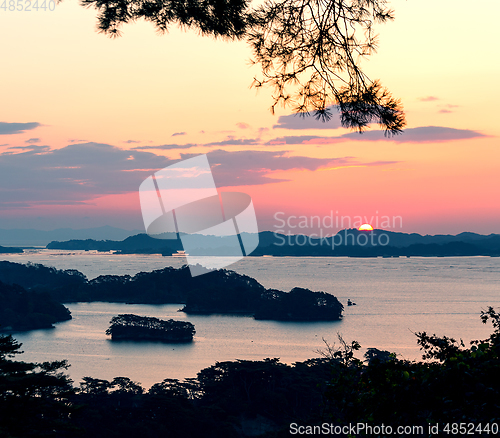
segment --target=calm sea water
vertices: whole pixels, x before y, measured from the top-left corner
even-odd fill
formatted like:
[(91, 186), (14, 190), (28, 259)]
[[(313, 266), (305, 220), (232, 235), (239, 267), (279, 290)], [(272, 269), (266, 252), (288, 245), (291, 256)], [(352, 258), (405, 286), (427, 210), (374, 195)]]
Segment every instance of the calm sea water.
[[(198, 371), (219, 361), (242, 359), (258, 360), (268, 357), (279, 357), (283, 362), (291, 363), (318, 356), (318, 350), (324, 348), (324, 339), (330, 344), (335, 343), (340, 332), (346, 341), (358, 340), (363, 348), (358, 357), (370, 346), (388, 350), (408, 359), (420, 359), (420, 354), (414, 333), (420, 331), (470, 340), (487, 338), (491, 330), (480, 322), (479, 312), (490, 305), (500, 308), (500, 258), (477, 257), (445, 258), (372, 258), (366, 259), (344, 258), (255, 258), (249, 257), (231, 266), (234, 271), (254, 277), (265, 286), (285, 290), (298, 286), (333, 293), (345, 306), (344, 319), (338, 322), (290, 323), (254, 320), (249, 317), (184, 315), (177, 305), (133, 305), (109, 303), (82, 303), (69, 305), (74, 320), (57, 324), (56, 329), (15, 334), (25, 352), (20, 359), (34, 361), (67, 359), (72, 364), (68, 374), (78, 383), (83, 376), (108, 379), (118, 376), (127, 376), (147, 387), (166, 378), (195, 377)], [(171, 266), (180, 267), (185, 259), (147, 255), (118, 255), (99, 253), (40, 250), (20, 255), (3, 255), (1, 259), (24, 263), (29, 261), (66, 269), (78, 269), (90, 278), (103, 274), (130, 274)], [(124, 342), (112, 343), (104, 333), (111, 318), (119, 312), (192, 321), (196, 328), (195, 342), (187, 345)], [(357, 302), (356, 306), (346, 307), (347, 298)]]

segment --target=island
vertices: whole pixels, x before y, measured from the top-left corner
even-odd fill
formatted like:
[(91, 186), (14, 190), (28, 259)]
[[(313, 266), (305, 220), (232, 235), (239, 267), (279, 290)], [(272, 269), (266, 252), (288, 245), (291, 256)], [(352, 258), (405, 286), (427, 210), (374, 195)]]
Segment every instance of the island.
[(254, 278), (225, 269), (215, 270), (201, 276), (191, 277), (189, 266), (185, 265), (179, 268), (167, 267), (149, 272), (140, 272), (133, 276), (127, 275), (105, 275), (89, 280), (77, 270), (60, 270), (38, 264), (24, 265), (6, 261), (0, 261), (0, 281), (10, 284), (18, 284), (31, 291), (48, 294), (50, 298), (60, 303), (89, 302), (99, 301), (138, 304), (179, 304), (184, 305), (181, 310), (188, 314), (229, 314), (254, 317), (259, 320), (292, 321), (336, 321), (342, 319), (343, 306), (335, 296), (329, 293), (301, 288), (294, 288), (288, 292), (266, 288)]
[(45, 291), (40, 291), (28, 290), (17, 284), (6, 284), (0, 280), (0, 332), (24, 331), (40, 329), (54, 328), (53, 324), (59, 322), (66, 321), (72, 319), (70, 311), (62, 304), (56, 301)]
[(23, 249), (15, 247), (8, 247), (0, 246), (0, 253), (22, 253), (24, 252)]
[(106, 334), (111, 336), (111, 340), (157, 341), (164, 342), (191, 342), (195, 333), (195, 329), (192, 323), (185, 321), (177, 321), (172, 319), (166, 320), (162, 320), (158, 318), (141, 316), (130, 314), (121, 314), (112, 318), (110, 322), (110, 327), (106, 330)]

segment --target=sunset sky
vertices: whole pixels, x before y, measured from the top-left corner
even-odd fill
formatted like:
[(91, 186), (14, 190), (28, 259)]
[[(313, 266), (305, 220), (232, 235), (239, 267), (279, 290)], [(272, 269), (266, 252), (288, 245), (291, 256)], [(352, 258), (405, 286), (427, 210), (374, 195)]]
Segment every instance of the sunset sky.
[(323, 216), (401, 217), (403, 226), (394, 230), (430, 234), (463, 232), (500, 233), (500, 160), (498, 111), (500, 67), (498, 18), (500, 10), (499, 0), (483, 0), (474, 4), (460, 0), (398, 0), (390, 2), (397, 20), (377, 27), (380, 37), (378, 53), (361, 64), (372, 79), (379, 79), (404, 105), (408, 124), (404, 134), (387, 140), (374, 124), (363, 136), (340, 127), (338, 117), (325, 124), (292, 116), (291, 108), (279, 108), (275, 115), (270, 114), (271, 90), (249, 88), (259, 68), (250, 66), (251, 51), (245, 42), (226, 42), (172, 28), (168, 34), (158, 35), (149, 23), (140, 22), (123, 27), (123, 36), (114, 40), (96, 32), (96, 11), (80, 7), (75, 0), (65, 0), (52, 11), (11, 12), (0, 9), (0, 38), (2, 42), (0, 132), (0, 228), (85, 228), (108, 225), (131, 229), (143, 229), (138, 192), (139, 184), (153, 172), (186, 157), (207, 152), (218, 188), (251, 194), (261, 230), (276, 230), (275, 214)]

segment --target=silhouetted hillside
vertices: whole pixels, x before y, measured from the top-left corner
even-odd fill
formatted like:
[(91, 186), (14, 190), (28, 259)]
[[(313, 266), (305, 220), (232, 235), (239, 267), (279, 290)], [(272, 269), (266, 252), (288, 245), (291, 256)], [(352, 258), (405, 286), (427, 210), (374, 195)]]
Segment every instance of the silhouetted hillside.
[[(105, 240), (99, 241), (90, 239), (84, 240), (72, 240), (64, 242), (53, 241), (47, 245), (47, 249), (82, 250), (115, 251), (124, 254), (136, 253), (147, 254), (161, 254), (165, 256), (170, 256), (178, 251), (183, 249), (181, 239), (175, 238), (166, 238), (159, 234), (157, 239), (145, 234), (139, 234), (120, 241)], [(199, 235), (197, 240), (202, 250), (205, 249), (208, 255), (228, 255), (228, 249), (232, 247), (233, 241), (231, 237), (204, 236)], [(177, 237), (175, 235), (170, 234), (170, 237)], [(233, 254), (234, 250), (229, 252), (229, 254)]]
[[(447, 235), (424, 236), (414, 233), (410, 234), (383, 230), (361, 231), (354, 229), (347, 229), (339, 232), (332, 237), (319, 238), (314, 235), (286, 235), (269, 231), (259, 232), (259, 246), (249, 255), (254, 256), (272, 255), (277, 256), (348, 256), (353, 257), (406, 256), (500, 256), (500, 235), (492, 234), (487, 236), (474, 233), (462, 233), (455, 236)], [(160, 253), (166, 257), (183, 248), (180, 240), (169, 240), (155, 239), (143, 233), (120, 241), (73, 240), (66, 242), (52, 242), (46, 247), (52, 249), (118, 251), (122, 253)], [(197, 237), (200, 247), (199, 254), (227, 256), (228, 238), (201, 235)]]
[(63, 242), (53, 241), (47, 245), (47, 249), (82, 250), (113, 251), (119, 251), (123, 253), (161, 253), (165, 252), (170, 255), (178, 250), (183, 249), (180, 240), (166, 240), (153, 238), (145, 234), (140, 234), (131, 236), (122, 241), (85, 239), (87, 240), (71, 240)]
[(280, 256), (334, 256), (367, 257), (429, 256), (500, 256), (500, 235), (491, 235), (487, 236), (471, 233), (462, 233), (456, 236), (447, 235), (425, 236), (380, 230), (366, 231), (360, 231), (356, 229), (343, 230), (332, 237), (318, 238), (302, 235), (285, 235), (269, 232), (263, 232), (259, 234), (260, 240), (259, 247), (250, 255), (255, 256), (269, 255)]

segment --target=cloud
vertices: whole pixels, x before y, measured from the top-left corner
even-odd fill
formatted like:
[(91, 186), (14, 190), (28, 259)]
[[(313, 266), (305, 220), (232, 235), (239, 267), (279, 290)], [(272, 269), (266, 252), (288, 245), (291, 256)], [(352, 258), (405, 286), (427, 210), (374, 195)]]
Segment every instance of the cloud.
[(439, 98), (434, 96), (428, 96), (426, 97), (418, 98), (419, 101), (426, 102), (434, 101), (439, 100)]
[(0, 152), (0, 203), (6, 202), (47, 204), (62, 203), (79, 203), (102, 195), (125, 193), (138, 190), (140, 183), (150, 174), (174, 162), (168, 158), (148, 152), (124, 150), (110, 145), (93, 143), (72, 144), (60, 149), (51, 150), (46, 146), (29, 146), (15, 147), (22, 152), (16, 153)]
[[(30, 203), (24, 202), (1, 202), (0, 205), (0, 211), (8, 211), (9, 209), (16, 208), (28, 208), (32, 206)], [(0, 190), (0, 197), (1, 195), (2, 194)]]
[(22, 133), (26, 131), (35, 129), (42, 125), (37, 122), (21, 123), (14, 123), (0, 122), (0, 135), (5, 135)]
[[(46, 146), (31, 145), (14, 147), (17, 153), (10, 151), (0, 153), (0, 205), (8, 205), (20, 208), (35, 205), (73, 205), (91, 202), (95, 198), (106, 195), (136, 192), (144, 179), (153, 173), (178, 161), (150, 152), (123, 149), (110, 145), (90, 142), (81, 144), (71, 144), (60, 149), (53, 150)], [(259, 185), (287, 181), (286, 177), (272, 178), (275, 172), (294, 170), (310, 171), (365, 166), (385, 166), (393, 162), (361, 162), (353, 157), (317, 158), (302, 156), (291, 156), (289, 151), (228, 151), (219, 149), (208, 153), (217, 187), (224, 187), (246, 185)], [(182, 160), (198, 154), (183, 153)]]
[(127, 141), (123, 141), (123, 143), (131, 144), (140, 143), (140, 141), (134, 140), (125, 140)]
[(276, 138), (268, 141), (264, 144), (269, 145), (279, 145), (284, 144), (288, 145), (311, 144), (324, 144), (337, 143), (343, 141), (343, 136), (337, 137), (325, 137), (310, 135), (304, 135), (302, 136), (285, 136)]
[(187, 149), (198, 146), (200, 145), (193, 143), (189, 143), (187, 144), (166, 144), (162, 145), (144, 146), (138, 146), (133, 148), (133, 150), (168, 150), (183, 149)]
[(171, 135), (173, 137), (178, 136), (182, 136), (187, 135), (187, 133), (183, 131), (184, 132), (176, 132)]
[(456, 108), (460, 107), (460, 105), (448, 104), (444, 105), (440, 105), (445, 107), (437, 112), (441, 113), (451, 113), (455, 112), (453, 110)]
[(324, 122), (315, 119), (313, 115), (307, 115), (307, 113), (300, 113), (289, 115), (279, 117), (277, 124), (272, 127), (275, 129), (291, 129), (295, 130), (310, 129), (337, 129), (341, 127), (340, 119), (336, 107), (331, 106), (327, 109), (333, 113), (332, 117), (328, 122)]
[(31, 138), (27, 140), (26, 139), (25, 143), (31, 144), (40, 142), (40, 138)]
[(47, 204), (51, 206), (60, 205), (64, 206), (75, 205), (87, 205), (90, 203), (86, 201), (77, 201), (63, 200), (61, 201), (57, 200), (53, 200), (48, 203), (43, 200), (34, 200), (27, 202), (20, 201), (2, 202), (0, 205), (0, 210), (8, 211), (8, 210), (13, 208), (17, 209), (22, 208), (29, 208), (35, 206), (43, 206)]
[(234, 146), (253, 145), (260, 144), (260, 139), (239, 139), (229, 136), (225, 140), (216, 142), (202, 143), (172, 144), (157, 145), (147, 146), (139, 146), (132, 148), (135, 150), (164, 150), (187, 149), (192, 148), (197, 146), (201, 147), (222, 146)]
[(397, 164), (402, 163), (399, 161), (389, 161), (385, 160), (387, 161), (379, 161), (364, 163), (361, 165), (364, 166), (368, 167), (383, 166)]
[(384, 131), (377, 130), (373, 131), (367, 131), (361, 134), (357, 132), (346, 133), (340, 136), (325, 137), (317, 136), (290, 136), (278, 137), (265, 143), (267, 145), (277, 145), (281, 144), (294, 145), (303, 145), (314, 144), (318, 145), (325, 144), (333, 144), (345, 141), (387, 141), (399, 143), (424, 143), (450, 141), (456, 140), (487, 137), (487, 136), (476, 131), (465, 129), (459, 129), (435, 126), (428, 126), (426, 127), (408, 128), (402, 134), (389, 137), (384, 136)]
[(8, 151), (3, 153), (4, 155), (13, 154), (13, 150), (17, 151), (17, 150), (25, 152), (28, 151), (39, 153), (49, 151), (50, 147), (46, 145), (30, 145), (28, 146), (11, 146)]
[(476, 138), (487, 137), (487, 136), (476, 131), (465, 129), (459, 129), (436, 126), (426, 126), (406, 129), (402, 134), (390, 137), (384, 137), (383, 131), (369, 131), (362, 134), (356, 133), (351, 133), (345, 134), (340, 137), (361, 141), (390, 141), (398, 143), (428, 143), (449, 141)]
[(236, 146), (245, 145), (255, 145), (260, 143), (260, 139), (237, 139), (231, 136), (225, 140), (217, 142), (212, 142), (203, 144), (203, 146), (225, 146), (232, 145)]
[(240, 123), (236, 123), (236, 126), (240, 129), (248, 129), (252, 127), (248, 124), (243, 122), (238, 122)]
[[(288, 179), (271, 177), (272, 172), (292, 170), (305, 170), (314, 171), (320, 169), (334, 169), (358, 166), (391, 164), (394, 162), (385, 162), (365, 163), (358, 161), (352, 157), (328, 158), (317, 158), (301, 156), (290, 156), (288, 151), (233, 151), (218, 150), (207, 153), (212, 169), (215, 182), (218, 187), (228, 187), (246, 185), (258, 185), (288, 181)], [(191, 158), (196, 154), (180, 154), (183, 159)]]

